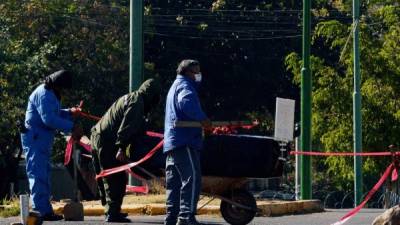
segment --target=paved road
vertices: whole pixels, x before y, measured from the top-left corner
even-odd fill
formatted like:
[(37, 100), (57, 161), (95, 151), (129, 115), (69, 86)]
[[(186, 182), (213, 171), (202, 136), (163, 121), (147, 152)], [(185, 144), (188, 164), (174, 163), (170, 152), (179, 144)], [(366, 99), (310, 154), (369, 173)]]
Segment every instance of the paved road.
[[(346, 214), (349, 210), (328, 209), (326, 212), (309, 214), (297, 215), (274, 217), (256, 217), (249, 225), (328, 225), (337, 221), (341, 217)], [(384, 210), (374, 209), (364, 209), (352, 219), (348, 221), (345, 225), (367, 225), (371, 224), (375, 217), (382, 213)], [(152, 224), (159, 225), (163, 224), (163, 216), (134, 216), (129, 218), (134, 222), (129, 225), (148, 225)], [(68, 222), (64, 221), (56, 222), (46, 222), (42, 225), (86, 225), (105, 224), (102, 217), (85, 217), (85, 222)], [(228, 225), (222, 218), (216, 217), (207, 217), (201, 216), (198, 220), (208, 225)], [(0, 219), (0, 224), (10, 224), (10, 222), (17, 222), (19, 218), (9, 218), (7, 219)]]

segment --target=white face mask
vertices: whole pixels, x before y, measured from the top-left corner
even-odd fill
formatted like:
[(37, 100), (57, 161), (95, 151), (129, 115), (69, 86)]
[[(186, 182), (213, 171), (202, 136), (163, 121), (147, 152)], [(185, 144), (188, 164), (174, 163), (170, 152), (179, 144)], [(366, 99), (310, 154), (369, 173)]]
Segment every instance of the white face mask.
[(202, 80), (202, 75), (203, 74), (199, 73), (194, 75), (195, 77), (195, 81), (200, 83)]

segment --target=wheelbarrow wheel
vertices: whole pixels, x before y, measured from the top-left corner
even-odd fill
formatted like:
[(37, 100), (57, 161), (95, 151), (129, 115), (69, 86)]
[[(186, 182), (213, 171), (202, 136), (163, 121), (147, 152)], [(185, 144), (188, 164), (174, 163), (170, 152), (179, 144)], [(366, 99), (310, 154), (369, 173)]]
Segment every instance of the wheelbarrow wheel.
[(256, 214), (257, 204), (256, 206), (256, 201), (252, 194), (247, 191), (243, 189), (239, 189), (229, 193), (228, 195), (223, 196), (234, 202), (243, 205), (252, 209), (252, 210), (248, 209), (244, 209), (244, 208), (233, 204), (223, 200), (221, 201), (220, 208), (221, 213), (226, 222), (233, 225), (243, 225), (247, 224), (252, 221)]

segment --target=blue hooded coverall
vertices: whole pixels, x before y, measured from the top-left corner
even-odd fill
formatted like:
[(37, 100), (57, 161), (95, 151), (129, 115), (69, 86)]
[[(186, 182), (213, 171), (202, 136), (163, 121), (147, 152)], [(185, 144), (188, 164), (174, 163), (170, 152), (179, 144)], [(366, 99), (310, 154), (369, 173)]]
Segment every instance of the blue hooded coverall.
[(31, 194), (33, 205), (33, 210), (38, 211), (43, 216), (54, 212), (50, 203), (50, 195), (51, 191), (50, 180), (50, 169), (51, 171), (50, 160), (51, 150), (56, 129), (66, 133), (70, 133), (73, 127), (72, 119), (69, 110), (64, 110), (60, 109), (60, 102), (52, 89), (46, 89), (44, 83), (36, 88), (30, 96), (25, 117), (25, 126), (27, 131), (21, 134), (21, 139), (22, 145), (26, 158), (26, 168)]

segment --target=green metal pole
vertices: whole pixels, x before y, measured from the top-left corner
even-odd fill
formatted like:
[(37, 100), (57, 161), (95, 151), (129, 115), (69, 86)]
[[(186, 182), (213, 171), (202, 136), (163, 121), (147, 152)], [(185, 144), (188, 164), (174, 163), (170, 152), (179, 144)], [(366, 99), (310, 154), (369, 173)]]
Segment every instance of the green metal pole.
[[(353, 0), (353, 27), (354, 25), (353, 34), (353, 42), (354, 78), (353, 108), (353, 128), (354, 148), (354, 152), (357, 153), (362, 152), (362, 127), (361, 123), (362, 119), (361, 112), (361, 103), (360, 80), (361, 80), (360, 75), (359, 35), (359, 11), (360, 5), (359, 0)], [(360, 204), (362, 195), (362, 163), (361, 156), (355, 156), (354, 159), (354, 167), (355, 181), (354, 185), (355, 197), (355, 201), (354, 201), (356, 205)]]
[[(311, 5), (310, 0), (303, 0), (303, 41), (302, 45), (303, 47), (302, 51), (303, 65), (301, 72), (301, 126), (300, 147), (302, 151), (311, 151), (311, 100), (312, 84), (310, 64), (310, 49), (311, 47), (310, 40), (311, 32), (310, 34), (311, 26), (310, 18), (311, 16)], [(311, 160), (310, 156), (301, 156), (301, 188), (300, 192), (302, 199), (311, 199), (312, 195), (311, 178)]]
[[(139, 88), (142, 82), (143, 78), (143, 0), (130, 0), (130, 33), (129, 56), (130, 56), (129, 61), (129, 93)], [(128, 181), (130, 185), (135, 185), (140, 183), (131, 177), (133, 176), (129, 176), (129, 181)]]
[(130, 3), (130, 49), (129, 72), (129, 90), (130, 92), (135, 90), (139, 87), (142, 82), (143, 78), (143, 0), (131, 0)]

